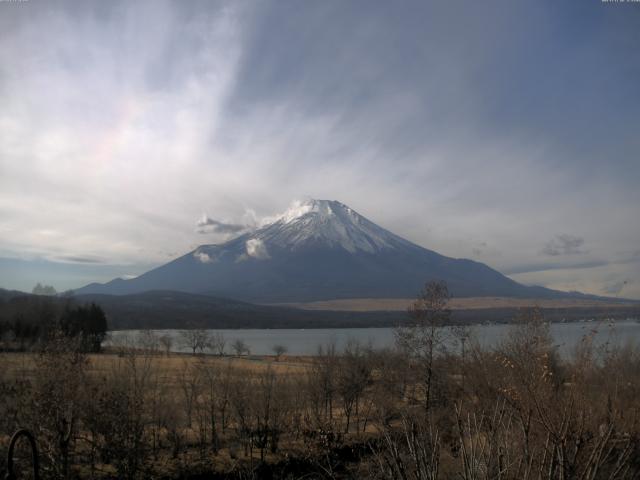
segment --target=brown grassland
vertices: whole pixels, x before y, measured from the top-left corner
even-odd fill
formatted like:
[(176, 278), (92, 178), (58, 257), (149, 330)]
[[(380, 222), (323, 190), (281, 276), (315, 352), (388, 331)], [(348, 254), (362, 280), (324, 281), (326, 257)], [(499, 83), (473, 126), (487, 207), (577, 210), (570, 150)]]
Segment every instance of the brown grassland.
[[(628, 302), (609, 300), (585, 299), (572, 298), (554, 299), (524, 298), (494, 297), (465, 297), (463, 298), (452, 298), (449, 302), (449, 308), (453, 310), (468, 310), (510, 308), (586, 308), (593, 307), (613, 309), (625, 308), (629, 306)], [(416, 300), (408, 298), (353, 298), (351, 299), (340, 299), (298, 303), (281, 303), (276, 305), (288, 306), (310, 310), (328, 310), (365, 312), (370, 311), (405, 311)]]

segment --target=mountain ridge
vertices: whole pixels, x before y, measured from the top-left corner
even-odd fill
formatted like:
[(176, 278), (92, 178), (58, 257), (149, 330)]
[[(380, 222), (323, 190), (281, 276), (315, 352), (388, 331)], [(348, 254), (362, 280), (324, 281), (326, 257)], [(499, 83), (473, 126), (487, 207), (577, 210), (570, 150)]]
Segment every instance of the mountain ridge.
[(441, 280), (446, 281), (452, 294), (459, 297), (490, 296), (555, 298), (584, 295), (522, 285), (484, 264), (472, 260), (450, 258), (415, 244), (377, 225), (340, 202), (329, 200), (310, 200), (296, 204), (272, 222), (221, 244), (202, 245), (182, 256), (132, 279), (115, 279), (105, 284), (91, 284), (76, 290), (76, 294), (100, 293), (109, 294), (130, 294), (153, 290), (174, 290), (197, 294), (207, 294), (258, 303), (296, 302), (369, 297), (407, 298), (415, 296), (427, 280)]

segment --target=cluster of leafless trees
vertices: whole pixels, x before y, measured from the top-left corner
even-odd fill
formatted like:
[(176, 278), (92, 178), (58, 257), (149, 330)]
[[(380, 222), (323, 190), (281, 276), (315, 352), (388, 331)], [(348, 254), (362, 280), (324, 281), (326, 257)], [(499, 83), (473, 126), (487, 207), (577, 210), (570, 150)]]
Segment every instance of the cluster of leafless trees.
[[(163, 352), (168, 355), (173, 351), (174, 347), (180, 347), (187, 350), (193, 354), (210, 354), (224, 356), (229, 350), (237, 356), (249, 355), (251, 352), (249, 347), (245, 341), (239, 338), (230, 343), (221, 332), (214, 333), (207, 329), (192, 327), (178, 332), (177, 338), (167, 333), (158, 334), (150, 330), (142, 330), (136, 340), (126, 335), (120, 337), (111, 343), (117, 348), (122, 349), (138, 348), (147, 353), (159, 353)], [(286, 352), (286, 347), (277, 344), (273, 349), (275, 354), (279, 357)]]
[(637, 478), (640, 474), (640, 351), (634, 346), (594, 345), (595, 329), (583, 338), (570, 359), (561, 359), (553, 343), (548, 326), (538, 309), (525, 310), (516, 319), (509, 336), (493, 349), (465, 348), (470, 333), (461, 327), (450, 332), (458, 339), (459, 352), (443, 351), (442, 329), (435, 328), (448, 316), (446, 285), (429, 284), (412, 309), (413, 323), (399, 332), (399, 342), (408, 353), (409, 362), (419, 369), (411, 384), (420, 389), (420, 401), (406, 403), (395, 426), (384, 429), (375, 456), (382, 477), (428, 479), (459, 477), (463, 479), (592, 479)]
[[(249, 362), (216, 355), (164, 356), (156, 352), (172, 349), (153, 336), (141, 340), (148, 348), (123, 349), (119, 355), (90, 356), (66, 337), (53, 338), (22, 372), (0, 371), (0, 443), (17, 427), (27, 427), (35, 433), (40, 446), (44, 478), (151, 478), (160, 474), (177, 477), (196, 468), (230, 471), (231, 478), (240, 478), (240, 473), (259, 479), (261, 466), (300, 459), (297, 469), (288, 471), (289, 478), (474, 479), (592, 479), (637, 478), (640, 474), (640, 352), (634, 348), (595, 348), (592, 335), (587, 335), (570, 360), (558, 357), (544, 320), (536, 310), (523, 312), (508, 338), (491, 350), (478, 347), (465, 329), (444, 330), (439, 327), (448, 320), (446, 286), (430, 283), (412, 308), (409, 322), (397, 331), (398, 349), (377, 351), (354, 342), (338, 353), (334, 345), (323, 345), (309, 362), (287, 370), (282, 362), (252, 369)], [(445, 349), (444, 332), (457, 338), (457, 349)], [(195, 338), (190, 348), (195, 355), (201, 351)]]

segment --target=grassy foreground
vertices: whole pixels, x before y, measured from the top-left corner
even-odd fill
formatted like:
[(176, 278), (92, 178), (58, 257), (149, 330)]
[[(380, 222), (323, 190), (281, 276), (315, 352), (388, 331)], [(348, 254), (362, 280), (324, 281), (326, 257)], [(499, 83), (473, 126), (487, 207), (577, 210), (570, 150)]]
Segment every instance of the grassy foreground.
[[(358, 344), (350, 344), (343, 353), (326, 344), (315, 357), (228, 357), (164, 354), (160, 350), (127, 348), (100, 354), (85, 354), (67, 339), (53, 339), (34, 353), (0, 353), (0, 451), (4, 454), (9, 434), (20, 426), (31, 429), (37, 435), (44, 479), (93, 478), (253, 478), (502, 479), (631, 479), (640, 476), (640, 353), (634, 346), (595, 348), (588, 334), (569, 360), (560, 359), (553, 348), (546, 323), (534, 315), (517, 324), (502, 345), (490, 350), (478, 347), (463, 329), (457, 332), (459, 342), (454, 351), (443, 351), (444, 339), (428, 324), (415, 325), (399, 332), (399, 348), (393, 351), (372, 351)], [(29, 462), (24, 450), (18, 451), (17, 462), (23, 469)]]

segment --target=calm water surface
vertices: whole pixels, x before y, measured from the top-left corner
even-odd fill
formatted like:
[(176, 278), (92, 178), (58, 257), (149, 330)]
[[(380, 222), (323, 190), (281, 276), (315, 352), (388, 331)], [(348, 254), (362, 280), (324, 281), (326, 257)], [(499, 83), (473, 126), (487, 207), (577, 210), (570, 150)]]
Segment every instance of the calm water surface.
[[(231, 353), (231, 343), (237, 339), (243, 340), (249, 347), (252, 355), (272, 355), (274, 345), (284, 345), (290, 355), (315, 355), (319, 346), (335, 343), (338, 351), (342, 350), (349, 341), (356, 341), (362, 344), (369, 344), (374, 348), (392, 347), (394, 343), (394, 330), (390, 328), (346, 328), (344, 329), (246, 329), (236, 330), (230, 329), (210, 330), (211, 333), (222, 333), (227, 341), (227, 353)], [(595, 332), (595, 342), (600, 345), (608, 343), (612, 345), (640, 344), (640, 322), (634, 319), (613, 321), (557, 323), (551, 325), (551, 331), (555, 344), (563, 355), (569, 355), (585, 335)], [(479, 325), (470, 327), (473, 340), (486, 347), (496, 346), (505, 336), (511, 327), (507, 325), (497, 324), (495, 325)], [(137, 342), (141, 332), (137, 330), (111, 331), (107, 344), (116, 344), (126, 341)], [(190, 350), (180, 344), (180, 330), (153, 330), (156, 335), (169, 335), (173, 337), (173, 351), (186, 353)], [(454, 347), (454, 341), (448, 329), (444, 329), (450, 346)]]

